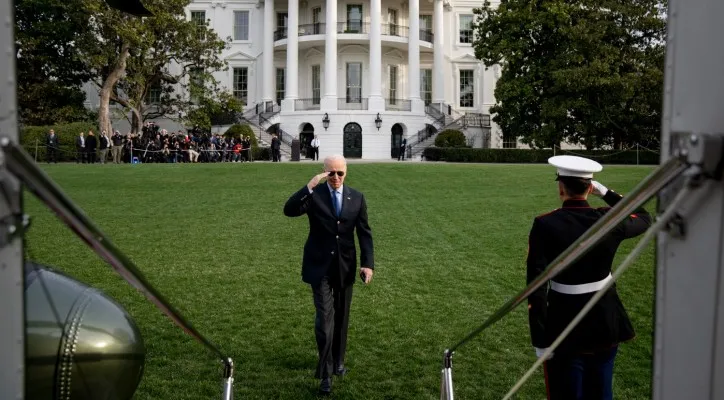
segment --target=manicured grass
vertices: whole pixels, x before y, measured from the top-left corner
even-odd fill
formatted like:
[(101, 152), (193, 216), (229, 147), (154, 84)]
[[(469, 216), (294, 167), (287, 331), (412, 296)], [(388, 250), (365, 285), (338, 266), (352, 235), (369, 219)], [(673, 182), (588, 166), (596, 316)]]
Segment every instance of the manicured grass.
[[(315, 399), (318, 382), (313, 379), (316, 351), (313, 329), (314, 311), (310, 288), (300, 279), (301, 250), (307, 234), (307, 217), (292, 219), (282, 215), (283, 202), (322, 168), (319, 164), (253, 164), (141, 165), (43, 165), (44, 168), (194, 325), (233, 357), (236, 363), (235, 396), (240, 399)], [(354, 285), (347, 364), (350, 374), (334, 382), (335, 399), (439, 399), (441, 358), (444, 349), (461, 339), (525, 285), (525, 262), (528, 232), (535, 216), (559, 207), (553, 168), (545, 165), (466, 165), (391, 163), (350, 165), (346, 184), (365, 192), (375, 242), (376, 272), (371, 286)], [(221, 364), (111, 270), (31, 195), (26, 195), (26, 207), (34, 222), (27, 238), (32, 259), (53, 265), (82, 281), (103, 290), (126, 307), (142, 331), (148, 351), (145, 374), (136, 399), (220, 399)], [(520, 307), (457, 352), (453, 360), (456, 399), (500, 399), (536, 359), (529, 340), (525, 307)], [(616, 399), (650, 399), (652, 312), (654, 259), (652, 246), (617, 286), (639, 336), (621, 348), (617, 361), (615, 387)], [(625, 194), (651, 171), (649, 167), (608, 167), (596, 178), (609, 187)], [(520, 399), (541, 399), (546, 397), (540, 370), (520, 391)], [(622, 246), (616, 261), (620, 263), (636, 242), (631, 240)], [(604, 205), (600, 199), (592, 199), (593, 205)]]

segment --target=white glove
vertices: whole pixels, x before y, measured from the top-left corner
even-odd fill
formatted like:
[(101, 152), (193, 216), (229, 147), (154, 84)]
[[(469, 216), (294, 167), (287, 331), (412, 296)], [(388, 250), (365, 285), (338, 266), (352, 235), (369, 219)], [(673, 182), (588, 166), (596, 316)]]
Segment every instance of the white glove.
[[(540, 358), (544, 353), (547, 349), (548, 348), (542, 348), (544, 349), (534, 347), (536, 353), (536, 357)], [(554, 353), (551, 353), (548, 357), (547, 359), (551, 359), (553, 357)]]
[(608, 191), (608, 188), (596, 181), (592, 181), (593, 190), (593, 194), (597, 196), (601, 197), (605, 196)]

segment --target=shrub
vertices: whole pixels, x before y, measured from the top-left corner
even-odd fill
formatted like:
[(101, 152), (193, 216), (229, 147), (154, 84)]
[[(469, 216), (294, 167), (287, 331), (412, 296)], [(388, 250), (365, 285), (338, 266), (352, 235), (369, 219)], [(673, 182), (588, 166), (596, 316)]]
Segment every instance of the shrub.
[(241, 136), (248, 136), (250, 139), (252, 150), (258, 147), (257, 139), (255, 134), (251, 127), (247, 124), (235, 124), (228, 128), (226, 132), (224, 133), (224, 137), (232, 137), (237, 139)]
[(254, 147), (256, 148), (252, 148), (252, 154), (253, 160), (271, 160), (271, 151), (269, 147)]
[[(460, 148), (447, 148), (427, 147), (423, 153), (425, 160), (434, 161), (489, 163), (547, 163), (547, 159), (555, 155), (552, 149), (482, 149)], [(574, 150), (574, 154), (593, 159), (603, 164), (654, 165), (659, 164), (659, 155), (649, 151), (641, 151), (629, 150), (625, 151), (617, 150)], [(571, 154), (564, 151), (557, 151), (556, 155)]]
[(443, 148), (452, 148), (467, 147), (467, 144), (465, 136), (461, 131), (449, 129), (442, 132), (438, 134), (436, 138), (434, 143), (436, 147)]
[(58, 137), (59, 144), (59, 148), (57, 152), (57, 158), (58, 162), (67, 161), (74, 161), (76, 156), (75, 140), (80, 132), (87, 133), (91, 129), (97, 137), (99, 132), (95, 123), (85, 122), (73, 122), (75, 123), (60, 124), (45, 126), (25, 126), (21, 128), (20, 135), (20, 143), (31, 156), (35, 158), (36, 142), (37, 144), (37, 161), (46, 161), (46, 137), (50, 129), (53, 129)]

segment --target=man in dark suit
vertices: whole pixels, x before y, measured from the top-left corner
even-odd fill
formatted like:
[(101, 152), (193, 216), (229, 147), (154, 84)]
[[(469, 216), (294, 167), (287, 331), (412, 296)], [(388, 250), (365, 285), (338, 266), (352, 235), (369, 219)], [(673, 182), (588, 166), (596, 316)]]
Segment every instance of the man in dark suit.
[[(548, 399), (561, 400), (612, 400), (613, 366), (619, 343), (633, 339), (635, 335), (632, 325), (613, 285), (554, 352), (552, 357), (544, 362)], [(651, 224), (651, 217), (644, 208), (639, 208), (575, 263), (550, 281), (550, 288), (543, 286), (529, 297), (528, 302), (531, 341), (539, 358), (594, 295), (612, 278), (611, 267), (618, 247), (623, 240), (635, 237), (645, 232)], [(550, 158), (548, 162), (557, 167), (558, 192), (563, 203), (561, 208), (535, 218), (530, 232), (527, 262), (527, 281), (529, 285), (554, 260), (591, 227), (623, 197), (592, 179), (594, 172), (602, 171), (602, 166), (593, 160), (572, 156), (559, 156)], [(586, 200), (590, 193), (601, 197), (610, 207), (592, 208)]]
[(59, 144), (58, 137), (55, 133), (53, 129), (50, 129), (48, 136), (47, 134), (46, 142), (47, 154), (46, 152), (47, 158), (47, 162), (49, 163), (52, 161), (57, 164), (57, 152)]
[[(360, 251), (360, 277), (365, 284), (370, 283), (374, 268), (374, 257), (372, 233), (368, 222), (367, 207), (364, 195), (344, 184), (347, 168), (345, 159), (341, 156), (329, 156), (324, 161), (324, 172), (312, 178), (308, 184), (289, 198), (284, 207), (284, 214), (293, 218), (307, 213), (310, 229), (303, 253), (302, 280), (311, 285), (316, 312), (315, 332), (319, 356), (315, 377), (321, 380), (320, 391), (324, 394), (330, 394), (332, 374), (340, 376), (346, 374), (347, 370), (344, 365), (352, 290), (356, 275), (357, 264), (354, 234), (356, 230)], [(319, 182), (326, 178), (326, 183)]]
[(276, 134), (272, 134), (271, 150), (272, 154), (273, 162), (280, 162), (281, 160), (280, 147), (281, 149), (281, 142), (279, 138)]

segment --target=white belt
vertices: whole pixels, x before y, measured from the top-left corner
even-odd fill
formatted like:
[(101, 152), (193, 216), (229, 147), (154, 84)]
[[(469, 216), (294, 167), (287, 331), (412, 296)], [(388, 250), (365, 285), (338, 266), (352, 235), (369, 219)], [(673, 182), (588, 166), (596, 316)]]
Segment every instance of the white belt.
[(568, 285), (555, 282), (551, 280), (551, 289), (559, 293), (575, 295), (576, 294), (582, 294), (599, 291), (605, 286), (608, 281), (612, 279), (610, 272), (607, 277), (599, 281), (585, 284), (573, 285)]

